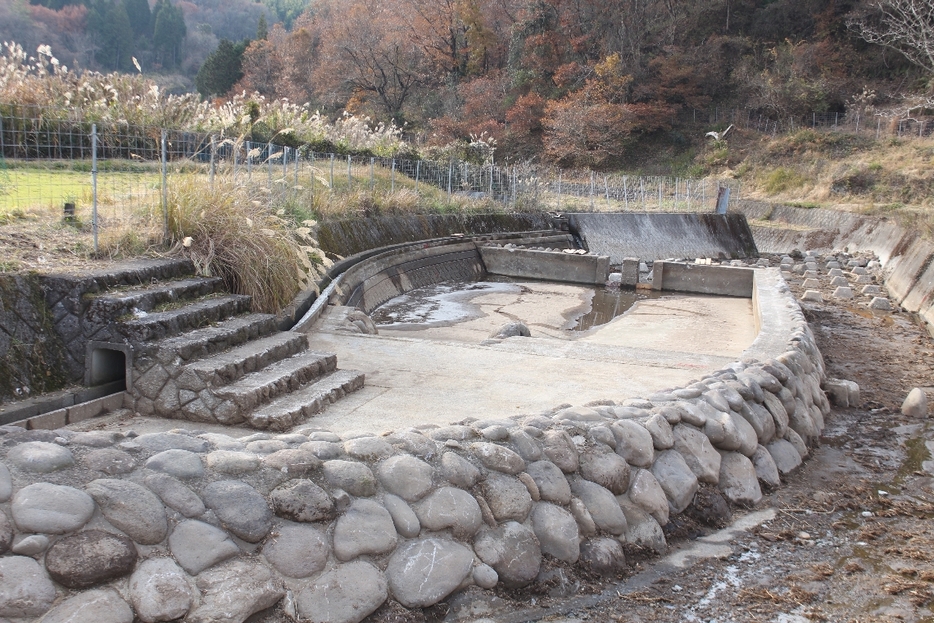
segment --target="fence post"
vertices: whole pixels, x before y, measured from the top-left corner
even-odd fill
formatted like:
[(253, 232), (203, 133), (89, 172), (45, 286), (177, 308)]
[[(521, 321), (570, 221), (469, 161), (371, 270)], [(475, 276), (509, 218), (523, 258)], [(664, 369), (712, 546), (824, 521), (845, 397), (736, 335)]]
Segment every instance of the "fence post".
[(533, 176), (534, 182), (534, 205), (537, 210), (539, 203), (539, 187), (540, 179), (538, 174), (538, 170), (536, 169)]
[(628, 197), (627, 176), (623, 175), (623, 185), (624, 203), (626, 211), (628, 211), (629, 207)]
[(212, 190), (214, 189), (215, 173), (216, 140), (214, 135), (212, 135), (211, 138), (210, 166), (210, 183)]
[(512, 202), (515, 207), (517, 196), (517, 187), (518, 183), (517, 178), (517, 170), (515, 166), (513, 166), (513, 177), (512, 198)]
[(418, 190), (420, 173), (420, 160), (416, 160), (416, 172), (415, 189), (415, 193), (418, 194)]
[(161, 135), (161, 166), (162, 188), (162, 205), (164, 225), (163, 231), (164, 239), (167, 242), (169, 233), (168, 228), (167, 186), (167, 131), (162, 128)]
[(311, 194), (312, 206), (314, 205), (315, 189), (315, 156), (313, 150), (310, 153), (311, 158), (310, 177), (310, 182)]
[(664, 178), (660, 177), (658, 180), (658, 207), (660, 211), (663, 206), (663, 188)]
[(248, 180), (252, 182), (252, 141), (246, 141), (246, 157), (248, 173)]
[(347, 166), (348, 188), (348, 192), (350, 192), (352, 188), (352, 172), (351, 168), (352, 164), (352, 156), (348, 154), (347, 159)]
[(334, 188), (334, 176), (335, 154), (331, 152), (330, 157), (330, 189), (333, 194)]
[(93, 245), (95, 254), (99, 252), (98, 239), (98, 205), (97, 182), (97, 137), (96, 124), (92, 124), (92, 194), (92, 221)]
[(562, 201), (562, 171), (559, 170), (559, 176), (557, 188), (557, 194), (558, 208), (560, 212)]
[(858, 111), (856, 117), (856, 125), (855, 132), (858, 136), (859, 132), (860, 115)]
[(452, 185), (453, 163), (453, 159), (449, 160), (448, 182), (447, 187), (448, 199), (451, 200), (452, 190)]
[(297, 187), (299, 184), (300, 161), (300, 157), (301, 153), (300, 150), (296, 148), (295, 152), (294, 165), (294, 185)]
[(881, 118), (877, 118), (877, 122), (876, 139), (877, 141), (879, 139), (881, 126)]
[(595, 180), (595, 174), (593, 170), (591, 170), (590, 175), (590, 205), (591, 211), (595, 210), (594, 202)]
[(605, 191), (605, 198), (609, 208), (609, 193), (608, 180), (608, 176), (604, 175)]
[(375, 183), (374, 174), (374, 164), (375, 158), (371, 156), (370, 163), (370, 191), (373, 192)]
[(391, 162), (391, 193), (394, 193), (395, 189), (395, 180), (396, 162), (394, 157)]
[(267, 154), (267, 184), (271, 192), (272, 188), (272, 144), (270, 140), (267, 144), (266, 152)]
[(492, 162), (490, 164), (489, 193), (491, 197), (496, 198), (493, 194), (494, 186), (493, 178), (494, 174), (494, 166)]

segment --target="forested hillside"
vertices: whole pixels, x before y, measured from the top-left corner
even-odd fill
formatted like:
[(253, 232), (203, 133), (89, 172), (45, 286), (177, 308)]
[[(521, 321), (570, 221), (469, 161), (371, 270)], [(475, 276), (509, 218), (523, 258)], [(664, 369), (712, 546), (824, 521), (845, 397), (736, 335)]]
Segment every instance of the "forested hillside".
[[(473, 137), (495, 145), (497, 159), (538, 159), (564, 166), (587, 166), (606, 169), (637, 165), (649, 155), (684, 153), (709, 130), (724, 128), (738, 114), (770, 120), (802, 119), (825, 112), (919, 116), (924, 114), (934, 63), (924, 41), (934, 32), (934, 0), (616, 0), (321, 0), (222, 0), (85, 0), (75, 5), (66, 0), (0, 0), (0, 39), (16, 39), (28, 50), (48, 43), (57, 57), (75, 67), (136, 72), (134, 57), (148, 78), (175, 72), (189, 77), (204, 96), (221, 99), (235, 93), (257, 93), (269, 100), (281, 97), (336, 118), (345, 111), (402, 127), (407, 137), (423, 147), (465, 144)], [(902, 4), (917, 12), (904, 25), (897, 22)]]

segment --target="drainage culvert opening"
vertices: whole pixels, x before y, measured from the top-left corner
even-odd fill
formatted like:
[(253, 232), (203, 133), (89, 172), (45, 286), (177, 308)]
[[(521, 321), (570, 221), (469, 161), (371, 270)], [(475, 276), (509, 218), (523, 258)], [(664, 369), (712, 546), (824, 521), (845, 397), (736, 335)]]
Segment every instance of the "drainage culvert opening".
[(91, 352), (90, 359), (88, 384), (93, 387), (107, 384), (122, 385), (121, 390), (125, 390), (126, 384), (127, 354), (121, 350), (105, 348), (94, 348)]

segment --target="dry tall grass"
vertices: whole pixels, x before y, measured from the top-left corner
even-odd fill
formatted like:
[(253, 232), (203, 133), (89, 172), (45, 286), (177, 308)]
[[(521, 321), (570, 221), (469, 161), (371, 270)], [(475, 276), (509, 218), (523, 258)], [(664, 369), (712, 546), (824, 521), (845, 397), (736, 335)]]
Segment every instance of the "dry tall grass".
[(202, 179), (190, 175), (177, 180), (171, 185), (168, 197), (169, 242), (192, 260), (201, 274), (222, 277), (230, 291), (253, 296), (253, 311), (276, 312), (289, 303), (301, 289), (313, 283), (327, 262), (315, 246), (311, 228), (312, 222), (296, 223), (286, 216), (286, 210), (270, 204), (268, 193), (255, 187), (227, 183), (204, 186)]

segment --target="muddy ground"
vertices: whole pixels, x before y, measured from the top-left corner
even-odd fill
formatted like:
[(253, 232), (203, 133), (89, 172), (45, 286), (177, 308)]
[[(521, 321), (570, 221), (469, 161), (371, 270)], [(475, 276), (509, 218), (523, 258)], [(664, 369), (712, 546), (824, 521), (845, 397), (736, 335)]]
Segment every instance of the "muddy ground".
[[(389, 603), (366, 620), (371, 623), (408, 623), (437, 621), (512, 622), (535, 620), (569, 623), (579, 621), (740, 623), (745, 622), (934, 622), (934, 465), (924, 441), (934, 442), (934, 422), (901, 415), (900, 406), (912, 387), (934, 386), (934, 341), (913, 316), (903, 312), (870, 312), (864, 302), (833, 301), (829, 291), (823, 293), (827, 302), (803, 306), (816, 336), (830, 376), (856, 381), (861, 389), (861, 404), (855, 408), (834, 408), (822, 437), (806, 463), (777, 490), (768, 492), (756, 509), (732, 509), (733, 519), (754, 525), (727, 533), (696, 518), (680, 517), (666, 527), (671, 552), (698, 553), (683, 569), (672, 569), (667, 560), (630, 552), (630, 570), (620, 578), (591, 578), (570, 567), (552, 567), (552, 582), (518, 592), (501, 591), (493, 595), (472, 589), (428, 610), (413, 612)], [(793, 281), (791, 287), (800, 297), (801, 287)]]

